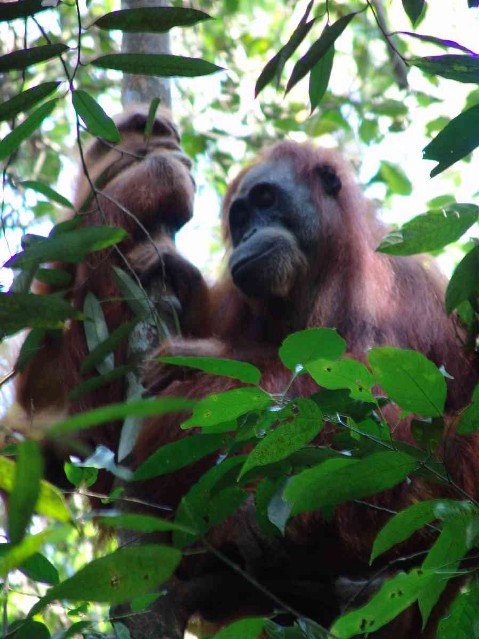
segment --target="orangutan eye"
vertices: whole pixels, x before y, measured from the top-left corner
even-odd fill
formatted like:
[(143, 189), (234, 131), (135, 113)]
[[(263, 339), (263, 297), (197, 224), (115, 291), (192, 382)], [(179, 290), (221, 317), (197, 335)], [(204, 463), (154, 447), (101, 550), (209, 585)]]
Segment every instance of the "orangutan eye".
[(255, 185), (251, 190), (248, 197), (249, 200), (252, 205), (258, 208), (263, 209), (272, 207), (277, 202), (277, 196), (276, 187), (270, 184), (263, 183)]

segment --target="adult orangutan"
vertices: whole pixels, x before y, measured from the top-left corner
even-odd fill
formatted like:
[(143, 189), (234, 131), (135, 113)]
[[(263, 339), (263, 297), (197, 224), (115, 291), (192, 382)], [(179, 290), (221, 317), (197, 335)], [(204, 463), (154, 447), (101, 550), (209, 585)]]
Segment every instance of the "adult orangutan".
[[(262, 370), (261, 386), (269, 393), (280, 393), (288, 388), (288, 397), (308, 397), (319, 389), (307, 375), (298, 376), (289, 388), (291, 374), (280, 362), (276, 352), (283, 339), (295, 330), (318, 326), (334, 327), (345, 338), (350, 355), (362, 360), (371, 346), (390, 345), (418, 350), (449, 372), (447, 409), (452, 414), (468, 402), (478, 376), (475, 358), (463, 351), (457, 319), (447, 316), (443, 307), (443, 285), (435, 272), (414, 259), (391, 257), (374, 252), (382, 232), (349, 167), (339, 153), (285, 141), (264, 152), (255, 163), (233, 181), (224, 201), (223, 230), (229, 257), (228, 270), (210, 290), (190, 263), (160, 242), (153, 252), (143, 233), (115, 204), (106, 210), (107, 220), (132, 232), (124, 249), (141, 282), (167, 276), (182, 306), (183, 337), (163, 342), (154, 355), (202, 355), (247, 360)], [(271, 614), (280, 601), (327, 626), (339, 614), (345, 598), (343, 583), (369, 578), (368, 560), (373, 539), (386, 520), (385, 511), (400, 510), (421, 499), (448, 494), (447, 490), (415, 476), (370, 500), (370, 508), (350, 502), (339, 506), (328, 522), (318, 512), (298, 516), (288, 525), (284, 538), (267, 538), (259, 528), (251, 500), (209, 532), (204, 543), (233, 561), (276, 598), (261, 592), (211, 553), (189, 556), (168, 586), (168, 595), (159, 599), (150, 613), (169, 619), (163, 639), (179, 639), (192, 613), (220, 623), (245, 614)], [(231, 389), (239, 384), (219, 377), (160, 365), (154, 358), (145, 366), (144, 383), (149, 395), (201, 397)], [(178, 193), (192, 193), (187, 171), (181, 162), (174, 164), (171, 180), (183, 186), (172, 189), (168, 207), (148, 206), (138, 199), (135, 180), (126, 181), (127, 174), (116, 172), (114, 199), (133, 211), (142, 224), (155, 226), (155, 211), (171, 211), (171, 224), (189, 217), (189, 207), (177, 206)], [(174, 510), (199, 477), (220, 458), (215, 454), (176, 472), (131, 485), (130, 493)], [(461, 438), (451, 435), (443, 449), (443, 461), (454, 484), (473, 498), (478, 498), (479, 443), (476, 437)], [(180, 429), (181, 417), (169, 415), (146, 420), (133, 453), (136, 468), (160, 447), (189, 435)], [(112, 297), (112, 276), (108, 266), (115, 253), (94, 254), (95, 278), (91, 280), (91, 263), (79, 266), (71, 300), (82, 300), (88, 287), (102, 300)], [(401, 639), (419, 634), (420, 623), (414, 610), (387, 627), (386, 636)], [(66, 337), (59, 362), (67, 357), (74, 376), (86, 352), (84, 338)], [(136, 166), (146, 203), (157, 192), (157, 176), (145, 170), (149, 155)], [(19, 397), (27, 408), (34, 393), (29, 385), (33, 372), (43, 365), (36, 359), (24, 379)], [(410, 422), (405, 419), (394, 424), (393, 438), (411, 443)], [(124, 388), (99, 391), (92, 406), (120, 398)], [(126, 316), (114, 302), (111, 315), (105, 308), (106, 321), (113, 327)], [(131, 629), (134, 637), (159, 636), (142, 621)], [(426, 547), (431, 543), (428, 532), (415, 536), (412, 551)], [(334, 435), (332, 427), (323, 430), (316, 443), (329, 445)], [(102, 431), (100, 440), (111, 446), (116, 440)], [(433, 633), (437, 618), (432, 616), (426, 632)], [(85, 410), (88, 405), (74, 405), (71, 410)], [(391, 419), (398, 417), (391, 408)]]
[[(291, 375), (278, 360), (277, 349), (283, 339), (295, 330), (318, 326), (334, 327), (346, 340), (350, 355), (363, 360), (369, 347), (389, 345), (418, 350), (449, 372), (447, 410), (453, 413), (468, 402), (478, 377), (476, 356), (464, 352), (457, 318), (445, 315), (443, 299), (443, 285), (438, 274), (415, 259), (392, 257), (374, 251), (383, 232), (342, 156), (336, 152), (285, 141), (264, 152), (253, 165), (240, 173), (227, 190), (223, 211), (223, 231), (229, 257), (228, 268), (206, 298), (212, 319), (209, 339), (174, 339), (162, 344), (155, 355), (205, 355), (250, 361), (262, 370), (261, 388), (274, 395), (288, 389), (288, 397), (308, 397), (318, 389), (308, 376), (297, 377), (289, 388)], [(320, 513), (301, 514), (290, 523), (282, 540), (265, 538), (258, 525), (251, 500), (230, 518), (210, 531), (206, 544), (220, 550), (282, 601), (327, 626), (339, 613), (349, 592), (345, 584), (370, 578), (368, 560), (375, 535), (388, 519), (384, 512), (398, 511), (419, 500), (452, 493), (447, 489), (415, 477), (371, 499), (370, 508), (350, 502), (337, 507), (331, 521), (325, 521)], [(189, 559), (178, 573), (178, 582), (170, 584), (170, 604), (179, 611), (176, 620), (178, 628), (193, 611), (218, 622), (246, 614), (269, 613), (279, 606), (210, 554)], [(237, 383), (198, 372), (176, 370), (152, 360), (145, 368), (144, 382), (150, 395), (200, 397), (234, 388)], [(442, 460), (453, 483), (473, 498), (479, 498), (479, 439), (475, 436), (462, 438), (451, 435), (443, 447)], [(184, 494), (218, 458), (213, 456), (177, 472), (131, 486), (134, 493), (175, 510)], [(158, 447), (188, 435), (177, 416), (166, 416), (146, 421), (135, 449), (135, 465), (144, 462)], [(399, 638), (420, 635), (421, 621), (414, 607), (376, 635)], [(411, 443), (410, 420), (400, 420), (393, 406), (384, 410), (394, 427), (393, 438)], [(406, 554), (431, 545), (430, 531), (418, 534), (401, 552)], [(431, 617), (424, 636), (433, 636), (441, 607)], [(321, 432), (316, 444), (329, 444), (333, 438), (332, 427)], [(445, 592), (442, 609), (450, 593)]]

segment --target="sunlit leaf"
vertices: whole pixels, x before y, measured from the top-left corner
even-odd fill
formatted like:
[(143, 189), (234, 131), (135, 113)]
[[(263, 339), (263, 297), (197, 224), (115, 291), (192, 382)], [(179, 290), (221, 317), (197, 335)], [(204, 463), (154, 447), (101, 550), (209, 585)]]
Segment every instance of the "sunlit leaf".
[(258, 639), (262, 632), (265, 621), (265, 619), (261, 617), (246, 617), (230, 624), (222, 628), (219, 632), (214, 635), (213, 639)]
[(319, 408), (313, 401), (299, 398), (297, 402), (297, 415), (290, 421), (272, 430), (260, 441), (249, 455), (240, 473), (240, 478), (251, 469), (280, 461), (307, 444), (320, 432), (324, 424), (322, 414)]
[(412, 255), (417, 253), (435, 251), (459, 239), (474, 223), (478, 221), (479, 207), (473, 204), (454, 204), (441, 211), (433, 211), (417, 216), (405, 224), (401, 228), (390, 233), (383, 239), (377, 250), (386, 253), (394, 255)]
[(346, 343), (344, 339), (338, 335), (336, 331), (332, 329), (321, 327), (318, 327), (296, 332), (286, 337), (279, 350), (279, 356), (284, 365), (294, 372), (299, 366), (303, 367), (310, 362), (321, 358), (332, 360), (339, 358), (346, 351)]
[(9, 497), (8, 520), (9, 540), (16, 545), (23, 537), (32, 517), (40, 492), (40, 483), (43, 472), (43, 458), (37, 442), (30, 440), (26, 440), (18, 444), (15, 471), (15, 480)]
[(325, 388), (334, 390), (345, 388), (349, 388), (351, 398), (367, 402), (375, 403), (375, 399), (371, 389), (375, 382), (373, 376), (364, 364), (353, 359), (345, 358), (337, 361), (333, 361), (322, 359), (317, 360), (307, 363), (305, 367), (308, 372), (317, 383)]
[(245, 383), (258, 385), (262, 373), (254, 366), (246, 362), (232, 360), (219, 358), (175, 356), (173, 357), (164, 357), (158, 358), (155, 360), (167, 364), (197, 369), (212, 374), (239, 380)]
[(89, 601), (104, 602), (112, 604), (120, 603), (155, 589), (170, 577), (180, 562), (181, 553), (174, 548), (157, 544), (152, 545), (128, 546), (119, 549), (111, 554), (91, 562), (85, 566), (74, 575), (48, 590), (46, 594), (30, 611), (29, 616), (36, 614), (49, 603), (57, 599), (63, 599), (71, 601)]
[(441, 415), (444, 409), (447, 389), (445, 379), (436, 366), (419, 352), (391, 347), (376, 347), (369, 352), (369, 362), (373, 370), (375, 379), (393, 401), (405, 410), (427, 417), (433, 417)]
[(215, 426), (224, 422), (232, 420), (251, 411), (264, 409), (268, 407), (272, 402), (271, 396), (258, 388), (239, 388), (221, 393), (212, 394), (201, 400), (195, 405), (192, 416), (182, 424), (182, 428), (190, 428), (196, 426), (201, 426), (207, 429), (208, 427)]
[(306, 470), (291, 478), (284, 492), (284, 497), (293, 504), (292, 515), (296, 515), (303, 512), (312, 512), (319, 509), (332, 507), (349, 500), (366, 497), (395, 486), (415, 470), (417, 463), (415, 459), (403, 453), (391, 451), (374, 453), (360, 460), (345, 457), (330, 459), (313, 468)]
[(430, 56), (419, 58), (410, 58), (409, 63), (420, 68), (423, 72), (433, 75), (438, 75), (445, 78), (466, 83), (479, 83), (479, 58), (474, 56), (455, 54), (446, 54), (437, 56)]

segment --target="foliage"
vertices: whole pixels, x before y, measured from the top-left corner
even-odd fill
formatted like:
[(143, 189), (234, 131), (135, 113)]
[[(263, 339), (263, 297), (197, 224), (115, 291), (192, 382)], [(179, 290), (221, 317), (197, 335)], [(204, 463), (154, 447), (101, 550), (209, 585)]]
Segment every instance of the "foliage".
[[(53, 624), (63, 637), (101, 633), (104, 629), (83, 604), (92, 601), (112, 603), (135, 599), (133, 610), (141, 611), (175, 570), (182, 554), (195, 542), (202, 542), (209, 527), (227, 518), (255, 489), (258, 520), (267, 536), (281, 536), (293, 515), (320, 509), (327, 517), (338, 504), (366, 498), (416, 476), (445, 485), (456, 499), (424, 501), (392, 516), (373, 544), (372, 561), (428, 525), (435, 541), (416, 567), (397, 573), (383, 584), (365, 607), (341, 615), (329, 631), (302, 617), (288, 630), (271, 620), (250, 617), (218, 632), (217, 639), (255, 637), (264, 629), (273, 638), (353, 637), (376, 630), (417, 601), (425, 623), (448, 581), (460, 574), (462, 558), (478, 547), (479, 513), (477, 505), (452, 484), (446, 468), (431, 456), (432, 434), (444, 409), (445, 387), (443, 373), (418, 353), (385, 347), (372, 350), (367, 365), (344, 358), (345, 342), (332, 330), (319, 328), (289, 336), (278, 354), (294, 378), (309, 373), (325, 390), (308, 399), (290, 399), (287, 393), (272, 397), (261, 388), (260, 371), (242, 362), (192, 358), (169, 358), (163, 362), (240, 380), (249, 385), (193, 403), (179, 399), (140, 399), (79, 414), (51, 426), (47, 437), (57, 438), (112, 420), (192, 410), (183, 428), (197, 427), (201, 431), (156, 451), (133, 475), (113, 462), (109, 451), (99, 451), (95, 458), (66, 465), (67, 477), (78, 489), (87, 490), (102, 467), (131, 482), (171, 473), (218, 450), (222, 460), (187, 493), (173, 522), (154, 516), (104, 513), (103, 526), (136, 532), (173, 531), (173, 545), (123, 547), (74, 569), (74, 575), (62, 575), (46, 556), (50, 548), (65, 549), (65, 538), (81, 534), (84, 519), (72, 515), (59, 490), (42, 480), (42, 461), (38, 444), (29, 438), (6, 448), (0, 460), (0, 488), (9, 494), (8, 542), (0, 546), (0, 569), (8, 596), (8, 580), (23, 574), (40, 598), (27, 614), (16, 610), (15, 637), (51, 637), (48, 607), (54, 599), (69, 602)], [(0, 5), (0, 24), (12, 45), (12, 51), (1, 56), (2, 86), (0, 159), (5, 161), (3, 172), (5, 227), (22, 227), (25, 210), (53, 215), (54, 205), (71, 206), (61, 187), (66, 145), (75, 139), (82, 159), (86, 138), (96, 135), (115, 143), (119, 132), (109, 114), (119, 97), (114, 70), (165, 76), (200, 76), (228, 68), (217, 97), (205, 103), (195, 84), (184, 85), (181, 98), (200, 112), (193, 125), (186, 108), (181, 115), (184, 147), (194, 158), (207, 157), (216, 165), (214, 182), (220, 192), (236, 155), (220, 141), (228, 115), (234, 117), (239, 154), (247, 144), (251, 152), (262, 145), (265, 137), (333, 134), (345, 146), (357, 136), (365, 146), (381, 142), (386, 132), (408, 127), (408, 109), (401, 96), (408, 66), (418, 68), (433, 88), (440, 78), (476, 85), (479, 79), (478, 57), (467, 48), (450, 40), (408, 32), (391, 35), (378, 2), (310, 2), (299, 16), (287, 2), (281, 11), (269, 0), (258, 4), (231, 0), (204, 3), (205, 12), (179, 6), (120, 12), (111, 3), (79, 5), (22, 0)], [(64, 327), (70, 318), (82, 319), (59, 295), (38, 296), (28, 292), (34, 278), (59, 282), (66, 291), (71, 281), (65, 269), (45, 268), (52, 262), (79, 263), (91, 252), (121, 242), (123, 230), (102, 227), (76, 228), (75, 222), (57, 224), (46, 239), (31, 233), (23, 239), (23, 249), (7, 263), (18, 273), (11, 291), (0, 295), (0, 323), (2, 338), (26, 328), (33, 329), (16, 365), (19, 370), (44, 332)], [(478, 206), (453, 200), (432, 207), (386, 237), (378, 249), (398, 256), (437, 250), (457, 241), (477, 222)], [(435, 138), (424, 148), (424, 157), (438, 162), (431, 175), (445, 171), (479, 145), (478, 92), (475, 85), (462, 111), (450, 120), (429, 123)], [(97, 300), (90, 299), (85, 323), (90, 351), (83, 368), (96, 371), (95, 383), (102, 384), (128, 371), (115, 369), (112, 354), (116, 345), (127, 337), (135, 322), (110, 335)], [(478, 247), (474, 244), (456, 269), (447, 292), (447, 311), (458, 310), (475, 341), (479, 319)], [(119, 53), (115, 31), (168, 30), (175, 26), (199, 25), (198, 31), (182, 31), (182, 46), (194, 56), (126, 55)], [(477, 574), (471, 566), (468, 585), (454, 601), (450, 616), (441, 622), (438, 637), (477, 636)], [(419, 417), (415, 447), (392, 442), (382, 408), (391, 402)], [(254, 81), (260, 99), (257, 130), (248, 125), (250, 106), (240, 89), (244, 59), (261, 58), (263, 70)], [(398, 167), (384, 160), (371, 182), (386, 184), (387, 195), (410, 193), (410, 181)], [(415, 29), (429, 9), (425, 0), (403, 0), (403, 8)], [(353, 82), (347, 90), (332, 81), (347, 56), (354, 58)], [(477, 430), (478, 395), (461, 417), (459, 431), (466, 434)], [(313, 441), (326, 422), (338, 427), (333, 446), (317, 447)], [(250, 32), (248, 27), (255, 10), (271, 18), (267, 34)], [(445, 49), (448, 54), (420, 56), (408, 51), (411, 42)], [(438, 99), (425, 91), (414, 96), (415, 106), (431, 107)], [(308, 79), (311, 118), (305, 115), (306, 98), (299, 93), (302, 78)], [(104, 499), (115, 505), (127, 500), (119, 489)], [(207, 109), (214, 124), (202, 131), (200, 114)], [(121, 274), (126, 298), (134, 285)], [(116, 636), (128, 637), (126, 628), (115, 623)], [(369, 40), (386, 45), (378, 55)], [(372, 389), (379, 384), (386, 396), (378, 398)], [(241, 46), (247, 56), (227, 54)], [(139, 302), (134, 312), (139, 318), (145, 310)], [(40, 529), (34, 512), (46, 518)], [(277, 89), (284, 86), (289, 102)], [(350, 48), (340, 49), (346, 37)]]

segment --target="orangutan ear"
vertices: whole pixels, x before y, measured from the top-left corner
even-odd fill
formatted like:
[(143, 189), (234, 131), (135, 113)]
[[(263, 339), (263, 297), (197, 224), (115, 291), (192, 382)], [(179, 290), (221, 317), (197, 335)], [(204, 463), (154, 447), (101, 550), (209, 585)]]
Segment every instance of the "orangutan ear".
[(317, 167), (317, 172), (321, 181), (324, 190), (328, 195), (335, 196), (338, 194), (341, 189), (342, 185), (341, 181), (337, 174), (335, 170), (332, 166), (325, 164)]

